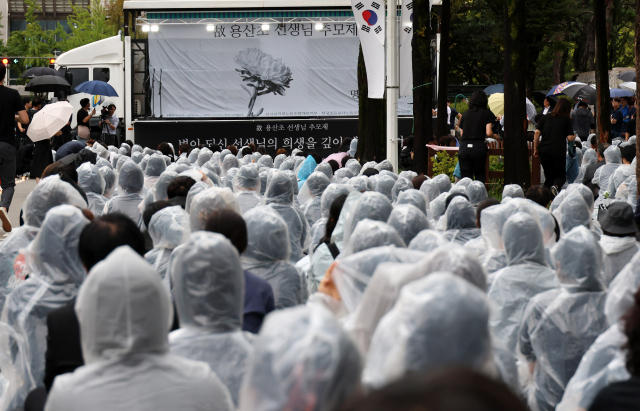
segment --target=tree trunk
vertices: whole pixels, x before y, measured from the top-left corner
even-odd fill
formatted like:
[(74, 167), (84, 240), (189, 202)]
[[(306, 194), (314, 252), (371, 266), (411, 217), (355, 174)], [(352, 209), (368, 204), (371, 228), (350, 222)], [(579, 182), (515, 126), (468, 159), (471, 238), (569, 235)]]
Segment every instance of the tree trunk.
[(428, 149), (425, 145), (431, 141), (433, 136), (432, 119), (432, 85), (431, 36), (431, 18), (429, 10), (429, 0), (414, 0), (412, 54), (414, 121), (414, 172), (427, 174), (428, 164)]
[(504, 145), (504, 184), (517, 184), (522, 186), (525, 190), (529, 187), (531, 182), (526, 134), (527, 123), (525, 102), (526, 84), (526, 43), (525, 0), (504, 0), (505, 57), (504, 62), (504, 81), (505, 115), (504, 128), (505, 132)]
[(385, 139), (386, 129), (386, 99), (368, 99), (368, 93), (367, 76), (362, 49), (360, 46), (358, 60), (358, 97), (359, 103), (358, 144), (356, 158), (362, 163), (369, 161), (375, 161), (379, 162), (386, 159), (386, 143)]
[[(553, 67), (553, 84), (559, 84), (565, 81), (565, 67), (568, 54), (566, 49), (563, 51), (558, 51), (554, 52)], [(564, 41), (564, 36), (562, 32), (556, 36), (555, 41), (561, 42)]]
[[(636, 0), (636, 6), (635, 29), (636, 36), (635, 37), (635, 61), (636, 83), (636, 100), (640, 99), (640, 42), (639, 37), (636, 33), (640, 33), (640, 0)], [(638, 113), (635, 114), (636, 122), (636, 136), (640, 135), (640, 122), (637, 121), (638, 117)], [(640, 166), (638, 163), (636, 166), (636, 179), (637, 183), (640, 183)], [(640, 153), (640, 145), (636, 144), (637, 150), (636, 155), (636, 159)]]
[(447, 100), (448, 82), (449, 60), (449, 40), (451, 9), (451, 0), (442, 0), (440, 32), (440, 43), (439, 47), (440, 55), (438, 71), (438, 100), (437, 105), (438, 109), (437, 126), (437, 138), (449, 134), (449, 127), (447, 121)]
[(595, 69), (597, 93), (598, 98), (596, 104), (596, 116), (597, 131), (600, 141), (607, 143), (610, 139), (611, 126), (610, 117), (610, 96), (609, 87), (607, 40), (606, 7), (606, 0), (594, 0), (595, 36)]

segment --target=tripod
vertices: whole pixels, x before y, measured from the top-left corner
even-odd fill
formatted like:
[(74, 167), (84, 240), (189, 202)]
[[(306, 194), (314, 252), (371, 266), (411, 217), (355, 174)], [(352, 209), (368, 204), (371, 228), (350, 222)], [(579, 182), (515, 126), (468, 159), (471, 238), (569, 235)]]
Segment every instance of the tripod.
[(102, 120), (101, 141), (108, 145), (115, 145), (115, 135), (110, 134), (109, 131), (109, 126), (106, 122), (106, 118)]

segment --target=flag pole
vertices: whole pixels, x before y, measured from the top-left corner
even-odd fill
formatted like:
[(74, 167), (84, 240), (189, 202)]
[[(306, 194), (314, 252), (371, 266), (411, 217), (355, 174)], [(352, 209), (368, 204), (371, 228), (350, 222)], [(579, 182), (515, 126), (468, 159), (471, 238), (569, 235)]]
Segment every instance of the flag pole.
[(399, 172), (398, 165), (398, 146), (397, 142), (398, 136), (398, 120), (397, 116), (399, 87), (398, 72), (397, 16), (397, 0), (387, 0), (387, 9), (386, 40), (385, 45), (386, 49), (387, 67), (386, 88), (387, 96), (387, 108), (386, 112), (387, 118), (387, 158), (393, 166), (395, 172)]

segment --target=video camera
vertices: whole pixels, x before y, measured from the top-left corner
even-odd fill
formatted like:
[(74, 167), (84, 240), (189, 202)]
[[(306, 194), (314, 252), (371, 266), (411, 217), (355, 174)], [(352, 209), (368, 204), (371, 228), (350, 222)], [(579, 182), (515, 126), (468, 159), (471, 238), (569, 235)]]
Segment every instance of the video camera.
[(105, 121), (109, 116), (109, 111), (108, 109), (103, 107), (100, 112), (100, 117), (101, 121)]

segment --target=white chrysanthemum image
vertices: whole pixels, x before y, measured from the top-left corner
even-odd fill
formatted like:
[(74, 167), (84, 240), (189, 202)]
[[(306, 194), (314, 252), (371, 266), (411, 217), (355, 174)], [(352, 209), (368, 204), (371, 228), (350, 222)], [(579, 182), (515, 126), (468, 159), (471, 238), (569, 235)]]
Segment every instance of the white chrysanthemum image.
[(235, 70), (239, 72), (245, 85), (241, 85), (243, 89), (249, 93), (250, 97), (249, 107), (247, 117), (254, 117), (259, 116), (263, 110), (262, 107), (257, 113), (253, 113), (254, 105), (257, 97), (263, 95), (270, 93), (285, 95), (285, 88), (289, 88), (292, 80), (292, 72), (282, 61), (282, 59), (274, 59), (272, 55), (267, 54), (256, 48), (248, 48), (238, 53), (234, 60), (237, 64), (243, 68)]

